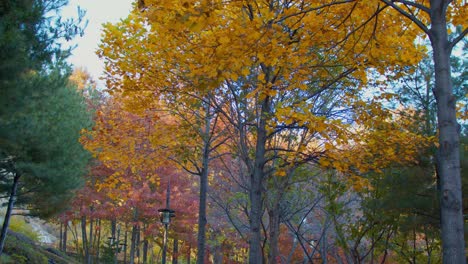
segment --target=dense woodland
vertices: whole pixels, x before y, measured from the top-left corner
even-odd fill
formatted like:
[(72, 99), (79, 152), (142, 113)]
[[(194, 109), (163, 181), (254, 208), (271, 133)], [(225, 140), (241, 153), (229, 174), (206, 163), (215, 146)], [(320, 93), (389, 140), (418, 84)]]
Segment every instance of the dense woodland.
[[(13, 211), (40, 217), (56, 225), (60, 235), (55, 247), (85, 263), (343, 263), (466, 263), (468, 212), (468, 143), (467, 4), (464, 0), (264, 0), (206, 0), (136, 1), (129, 16), (116, 24), (105, 24), (98, 54), (105, 63), (105, 87), (98, 87), (88, 72), (65, 62), (73, 48), (65, 49), (63, 43), (83, 33), (86, 23), (85, 14), (80, 12), (75, 19), (61, 19), (59, 10), (68, 3), (64, 0), (4, 0), (0, 2), (0, 183), (5, 210), (0, 242), (1, 257)], [(163, 224), (161, 209), (174, 210), (169, 223)]]

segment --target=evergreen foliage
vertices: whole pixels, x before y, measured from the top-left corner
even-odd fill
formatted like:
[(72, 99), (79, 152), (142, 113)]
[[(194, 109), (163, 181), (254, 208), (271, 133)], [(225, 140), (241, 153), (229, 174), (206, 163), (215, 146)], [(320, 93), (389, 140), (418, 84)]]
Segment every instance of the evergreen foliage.
[(77, 89), (69, 84), (70, 66), (63, 62), (70, 50), (63, 50), (58, 41), (63, 38), (68, 39), (82, 32), (80, 23), (83, 13), (79, 14), (78, 20), (62, 20), (58, 14), (59, 9), (67, 4), (66, 0), (23, 0), (19, 1), (3, 1), (0, 5), (0, 173), (0, 192), (10, 197), (0, 240), (0, 255), (5, 241), (6, 232), (13, 207), (19, 205), (29, 210), (30, 214), (47, 217), (63, 209), (72, 194), (71, 190), (79, 187), (89, 158), (88, 154), (79, 143), (80, 130), (91, 125), (91, 117), (87, 110), (84, 98)]

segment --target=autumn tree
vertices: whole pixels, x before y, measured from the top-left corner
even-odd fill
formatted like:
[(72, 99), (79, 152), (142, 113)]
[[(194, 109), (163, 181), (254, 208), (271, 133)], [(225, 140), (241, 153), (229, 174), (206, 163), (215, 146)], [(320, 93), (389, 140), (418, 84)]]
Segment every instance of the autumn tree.
[[(167, 152), (170, 160), (187, 172), (192, 175), (199, 177), (199, 203), (198, 217), (197, 256), (198, 262), (206, 262), (205, 250), (206, 246), (207, 206), (209, 183), (208, 177), (210, 173), (210, 163), (215, 159), (219, 158), (220, 154), (220, 149), (226, 139), (220, 119), (216, 109), (210, 103), (210, 96), (200, 98), (197, 93), (187, 94), (170, 93), (169, 95), (159, 102), (159, 106), (157, 110), (164, 112), (171, 116), (173, 120), (168, 126), (162, 127), (163, 134), (152, 142), (156, 145), (167, 148)], [(163, 135), (168, 133), (169, 137)]]
[[(366, 3), (334, 2), (330, 4), (297, 2), (291, 3), (274, 2), (268, 3), (252, 2), (208, 3), (204, 2), (174, 1), (167, 3), (146, 1), (124, 21), (114, 26), (108, 25), (106, 35), (100, 52), (107, 60), (107, 80), (110, 87), (137, 94), (134, 98), (139, 98), (149, 95), (163, 96), (168, 92), (191, 93), (194, 89), (215, 99), (211, 101), (230, 123), (239, 145), (235, 146), (250, 175), (250, 263), (260, 263), (263, 257), (261, 251), (261, 219), (263, 212), (264, 183), (268, 176), (287, 174), (289, 164), (317, 160), (324, 150), (330, 150), (346, 143), (348, 127), (344, 119), (329, 119), (312, 107), (326, 101), (320, 96), (333, 89), (342, 90), (337, 99), (342, 104), (336, 107), (363, 109), (378, 111), (377, 106), (372, 106), (368, 109), (366, 103), (358, 99), (359, 90), (365, 87), (367, 70), (373, 67), (383, 72), (388, 67), (398, 70), (400, 66), (416, 62), (419, 57), (417, 48), (412, 50), (416, 56), (407, 56), (411, 52), (399, 48), (394, 44), (402, 41), (412, 43), (417, 35), (402, 21), (400, 30), (379, 34), (385, 31), (386, 24), (392, 24), (395, 18), (393, 14), (377, 3), (370, 5)], [(306, 133), (309, 138), (302, 142), (293, 142), (291, 149), (280, 149), (279, 155), (275, 150), (279, 145), (271, 144), (275, 136), (281, 137), (287, 135), (286, 129), (297, 130), (296, 136), (301, 139), (301, 133)], [(335, 162), (327, 162), (343, 169), (351, 166), (338, 162), (341, 158), (334, 155)], [(379, 49), (378, 38), (392, 44), (389, 49)], [(339, 138), (338, 144), (324, 144), (324, 141)], [(317, 149), (310, 142), (314, 139), (321, 147)], [(347, 159), (352, 160), (352, 156), (348, 154)], [(279, 166), (274, 162), (281, 161)]]
[[(401, 231), (407, 230), (413, 232), (414, 228), (419, 230), (420, 234), (425, 235), (426, 241), (436, 241), (439, 236), (438, 231), (440, 227), (440, 205), (437, 201), (440, 181), (436, 171), (436, 166), (433, 162), (437, 148), (433, 147), (420, 156), (418, 165), (404, 168), (393, 168), (391, 174), (385, 173), (385, 177), (381, 179), (384, 184), (399, 185), (398, 181), (391, 181), (391, 177), (399, 177), (397, 171), (401, 172), (404, 178), (400, 181), (411, 183), (397, 188), (400, 192), (397, 196), (402, 198), (401, 203), (408, 205), (402, 208), (406, 210), (413, 206), (412, 214), (413, 221), (402, 223)], [(415, 70), (390, 84), (387, 91), (393, 88), (398, 95), (394, 95), (395, 110), (401, 114), (413, 120), (412, 130), (427, 135), (437, 135), (436, 101), (432, 91), (434, 87), (434, 69), (431, 55), (429, 53), (419, 64), (412, 66)], [(450, 61), (452, 68), (452, 81), (454, 85), (454, 95), (457, 101), (457, 116), (463, 125), (466, 115), (467, 100), (465, 95), (467, 91), (466, 76), (466, 59), (452, 55)], [(436, 252), (437, 247), (428, 247), (431, 251)], [(462, 192), (464, 201), (467, 193)], [(463, 191), (466, 184), (462, 181)], [(464, 159), (462, 154), (461, 159), (463, 165)], [(463, 146), (459, 150), (463, 153)], [(396, 235), (403, 235), (400, 231)], [(407, 244), (400, 241), (400, 245)], [(465, 45), (462, 49), (466, 48), (466, 40)], [(420, 229), (421, 225), (425, 229)], [(411, 233), (407, 235), (413, 237)], [(406, 255), (415, 255), (406, 253)]]
[[(450, 58), (453, 50), (457, 43), (465, 37), (468, 32), (466, 21), (467, 3), (463, 1), (456, 1), (436, 0), (422, 3), (415, 1), (396, 1), (380, 0), (385, 4), (390, 6), (403, 17), (413, 22), (430, 40), (433, 54), (435, 85), (433, 91), (437, 104), (437, 118), (439, 133), (439, 148), (437, 156), (437, 170), (440, 177), (440, 190), (443, 255), (443, 263), (465, 263), (464, 226), (462, 207), (462, 202), (459, 149), (460, 145), (460, 126), (457, 121), (456, 112), (456, 102), (452, 82)], [(463, 29), (459, 32), (455, 31), (455, 34), (450, 34), (451, 29), (458, 26)]]
[[(191, 180), (182, 169), (174, 164), (170, 165), (172, 155), (168, 155), (168, 149), (173, 150), (174, 146), (181, 146), (173, 139), (177, 139), (177, 125), (166, 112), (153, 109), (145, 109), (137, 113), (127, 111), (126, 105), (122, 102), (123, 98), (114, 95), (103, 103), (98, 111), (96, 123), (93, 129), (86, 132), (81, 140), (85, 147), (90, 150), (101, 163), (110, 169), (112, 173), (104, 177), (97, 178), (91, 185), (92, 190), (107, 198), (98, 201), (106, 201), (107, 206), (101, 206), (91, 201), (85, 203), (86, 207), (93, 206), (97, 209), (101, 208), (103, 218), (113, 221), (128, 223), (131, 229), (130, 248), (130, 262), (135, 260), (138, 238), (143, 233), (145, 237), (144, 245), (148, 253), (149, 243), (163, 245), (155, 236), (162, 233), (159, 223), (159, 214), (157, 210), (163, 207), (166, 203), (166, 187), (170, 185), (170, 206), (177, 211), (177, 217), (171, 226), (171, 236), (178, 241), (193, 241), (193, 222), (196, 218), (194, 214), (194, 208), (198, 205), (192, 191)], [(91, 215), (85, 208), (85, 214), (90, 216), (99, 212), (95, 211)]]

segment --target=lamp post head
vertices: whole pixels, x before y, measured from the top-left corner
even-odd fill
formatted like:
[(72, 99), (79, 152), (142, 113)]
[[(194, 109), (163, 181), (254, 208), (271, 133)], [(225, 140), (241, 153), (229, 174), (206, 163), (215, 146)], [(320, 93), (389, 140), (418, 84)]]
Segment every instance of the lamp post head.
[(170, 222), (172, 217), (175, 217), (175, 211), (168, 208), (163, 208), (165, 209), (159, 209), (158, 211), (160, 214), (160, 219), (163, 224), (168, 225)]

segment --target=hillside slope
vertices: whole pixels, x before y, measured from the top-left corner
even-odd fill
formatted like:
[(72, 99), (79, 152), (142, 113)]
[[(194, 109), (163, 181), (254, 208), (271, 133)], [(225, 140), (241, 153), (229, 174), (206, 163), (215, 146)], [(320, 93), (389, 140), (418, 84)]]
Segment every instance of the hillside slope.
[(8, 234), (4, 250), (4, 254), (0, 258), (0, 263), (10, 264), (42, 264), (46, 263), (53, 264), (78, 264), (79, 262), (54, 249), (50, 248), (45, 248), (39, 245), (35, 244), (33, 240), (22, 234), (11, 231), (9, 231)]

